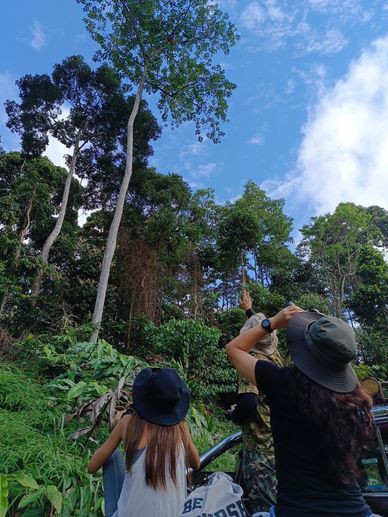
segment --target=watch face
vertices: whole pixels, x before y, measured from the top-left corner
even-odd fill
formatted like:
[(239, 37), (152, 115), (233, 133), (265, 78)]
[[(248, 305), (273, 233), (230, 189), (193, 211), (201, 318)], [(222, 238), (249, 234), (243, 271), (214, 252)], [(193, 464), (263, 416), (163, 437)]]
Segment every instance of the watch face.
[(271, 325), (269, 319), (264, 319), (261, 324), (264, 329), (268, 331), (272, 330), (271, 329)]

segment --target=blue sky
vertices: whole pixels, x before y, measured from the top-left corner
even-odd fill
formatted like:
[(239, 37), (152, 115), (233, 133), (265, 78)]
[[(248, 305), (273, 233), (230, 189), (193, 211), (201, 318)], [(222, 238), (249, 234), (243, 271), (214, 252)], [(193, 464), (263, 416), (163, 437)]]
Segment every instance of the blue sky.
[[(351, 201), (365, 205), (377, 204), (388, 209), (388, 1), (336, 0), (256, 0), (224, 0), (219, 2), (237, 26), (242, 38), (230, 55), (219, 57), (229, 78), (238, 85), (230, 102), (229, 121), (224, 128), (226, 134), (221, 144), (196, 141), (193, 127), (186, 125), (176, 130), (165, 129), (161, 138), (155, 144), (151, 162), (161, 173), (175, 172), (182, 175), (193, 188), (213, 187), (218, 201), (233, 200), (241, 194), (244, 184), (250, 179), (261, 185), (270, 196), (286, 198), (286, 213), (293, 217), (297, 228), (312, 216), (330, 211), (341, 201)], [(18, 148), (18, 139), (5, 128), (3, 100), (17, 96), (14, 80), (26, 74), (50, 73), (54, 64), (73, 54), (81, 54), (91, 63), (95, 46), (83, 25), (81, 9), (74, 0), (15, 0), (3, 6), (0, 24), (0, 42), (2, 50), (0, 61), (0, 133), (4, 147), (8, 150)], [(47, 153), (56, 163), (62, 164), (64, 149), (52, 140)]]

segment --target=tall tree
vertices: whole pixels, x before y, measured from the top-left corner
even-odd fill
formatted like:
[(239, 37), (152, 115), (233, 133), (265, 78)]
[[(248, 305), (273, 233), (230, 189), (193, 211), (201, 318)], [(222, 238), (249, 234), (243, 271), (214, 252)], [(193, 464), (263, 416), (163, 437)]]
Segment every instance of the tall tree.
[(286, 246), (291, 240), (290, 234), (292, 226), (292, 220), (283, 213), (284, 201), (271, 199), (254, 182), (250, 181), (246, 184), (243, 195), (233, 203), (227, 203), (222, 209), (218, 229), (218, 244), (220, 260), (220, 269), (223, 273), (227, 301), (226, 305), (235, 304), (236, 292), (241, 280), (241, 269), (243, 261), (248, 271), (255, 281), (260, 283), (263, 287), (267, 287), (271, 284), (273, 272), (278, 274), (283, 262), (289, 259), (290, 252)]
[(299, 245), (299, 252), (313, 267), (314, 274), (318, 275), (320, 284), (324, 283), (326, 293), (333, 313), (340, 318), (344, 316), (344, 308), (347, 291), (355, 280), (360, 262), (360, 258), (364, 245), (374, 245), (381, 242), (381, 232), (372, 222), (372, 217), (364, 208), (351, 203), (340, 203), (332, 214), (327, 214), (323, 216), (313, 217), (311, 223), (302, 228), (303, 239)]
[(211, 141), (218, 142), (223, 133), (220, 128), (220, 121), (225, 121), (228, 106), (227, 101), (235, 86), (227, 80), (221, 66), (213, 63), (214, 56), (220, 52), (227, 53), (237, 39), (236, 29), (229, 21), (227, 15), (222, 13), (217, 5), (204, 0), (180, 0), (176, 2), (167, 2), (163, 0), (148, 0), (140, 2), (136, 0), (77, 0), (83, 5), (87, 29), (100, 47), (96, 57), (111, 62), (136, 90), (135, 102), (127, 124), (126, 168), (106, 246), (93, 316), (96, 330), (91, 337), (92, 341), (97, 339), (102, 318), (108, 281), (127, 190), (132, 173), (133, 151), (133, 132), (139, 106), (143, 93), (158, 94), (158, 106), (166, 123), (170, 119), (173, 126), (193, 120), (199, 139), (205, 134)]
[(349, 297), (348, 305), (354, 312), (359, 322), (368, 326), (373, 326), (386, 332), (388, 331), (388, 265), (384, 258), (384, 254), (375, 247), (370, 245), (360, 245), (360, 248), (357, 260), (357, 271), (356, 278), (354, 279), (351, 293)]
[(8, 115), (8, 127), (21, 135), (23, 153), (27, 156), (39, 156), (47, 146), (50, 135), (56, 138), (69, 149), (72, 149), (72, 155), (67, 157), (68, 173), (57, 218), (55, 224), (43, 245), (39, 258), (40, 262), (31, 289), (32, 306), (36, 304), (44, 270), (44, 265), (48, 262), (50, 251), (61, 231), (66, 212), (72, 178), (76, 172), (82, 177), (91, 170), (90, 163), (91, 158), (104, 152), (113, 159), (122, 131), (125, 118), (133, 103), (132, 99), (127, 99), (118, 75), (105, 64), (93, 71), (81, 56), (73, 56), (54, 66), (52, 77), (45, 75), (26, 75), (17, 82), (19, 87), (21, 102), (7, 101), (6, 108)]
[[(0, 261), (4, 267), (3, 285), (0, 296), (0, 318), (12, 291), (20, 291), (26, 296), (29, 288), (25, 285), (30, 279), (30, 271), (33, 267), (36, 250), (42, 246), (42, 235), (47, 236), (47, 230), (51, 228), (60, 198), (57, 193), (62, 191), (67, 174), (65, 169), (53, 165), (47, 157), (28, 158), (14, 152), (0, 155), (0, 183), (8, 186), (2, 190), (0, 197)], [(71, 215), (76, 217), (76, 210)], [(17, 305), (14, 299), (12, 305)], [(24, 284), (23, 290), (19, 287)]]

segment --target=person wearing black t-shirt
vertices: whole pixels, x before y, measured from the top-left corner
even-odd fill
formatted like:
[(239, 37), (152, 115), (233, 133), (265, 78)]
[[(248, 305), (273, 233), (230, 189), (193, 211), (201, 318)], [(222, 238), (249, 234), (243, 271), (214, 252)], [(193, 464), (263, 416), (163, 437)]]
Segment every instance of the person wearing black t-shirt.
[[(367, 517), (373, 515), (362, 495), (356, 480), (358, 474), (357, 463), (359, 454), (373, 433), (373, 421), (371, 413), (371, 399), (362, 389), (350, 364), (357, 354), (354, 332), (345, 322), (336, 318), (325, 316), (314, 311), (304, 311), (296, 306), (292, 305), (231, 341), (227, 346), (227, 352), (230, 360), (240, 374), (266, 395), (270, 409), (271, 425), (274, 442), (277, 479), (277, 505), (271, 508), (271, 517)], [(287, 341), (290, 354), (295, 366), (291, 368), (281, 368), (267, 361), (257, 361), (249, 353), (253, 346), (268, 333), (279, 328), (287, 328)]]

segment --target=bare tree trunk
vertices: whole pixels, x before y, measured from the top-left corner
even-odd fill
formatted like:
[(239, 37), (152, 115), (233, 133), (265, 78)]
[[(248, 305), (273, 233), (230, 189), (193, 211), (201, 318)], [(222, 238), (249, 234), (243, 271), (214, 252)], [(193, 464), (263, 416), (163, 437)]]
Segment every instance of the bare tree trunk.
[(121, 185), (117, 204), (109, 231), (105, 248), (95, 304), (92, 322), (96, 327), (90, 337), (90, 342), (96, 342), (98, 338), (104, 307), (111, 265), (116, 247), (118, 232), (121, 220), (127, 192), (132, 173), (133, 153), (133, 132), (134, 124), (138, 111), (146, 77), (146, 70), (144, 70), (135, 99), (134, 105), (127, 124), (127, 149), (126, 164), (124, 177)]
[(23, 228), (21, 230), (19, 236), (19, 242), (20, 246), (18, 246), (18, 247), (15, 254), (15, 262), (17, 262), (20, 257), (21, 250), (21, 246), (25, 237), (29, 230), (31, 225), (31, 212), (35, 195), (35, 190), (34, 190), (28, 202), (26, 211), (25, 220), (25, 224)]
[(257, 250), (254, 250), (253, 254), (254, 260), (254, 268), (255, 282), (258, 282), (258, 263), (257, 254)]
[[(76, 138), (71, 162), (65, 185), (65, 186), (62, 198), (60, 212), (56, 221), (54, 228), (46, 240), (44, 244), (39, 258), (42, 262), (47, 263), (51, 248), (60, 234), (67, 208), (71, 184), (74, 173), (79, 151), (81, 135), (80, 131)], [(31, 288), (31, 305), (34, 309), (37, 303), (37, 297), (39, 293), (43, 275), (43, 268), (39, 267)]]

